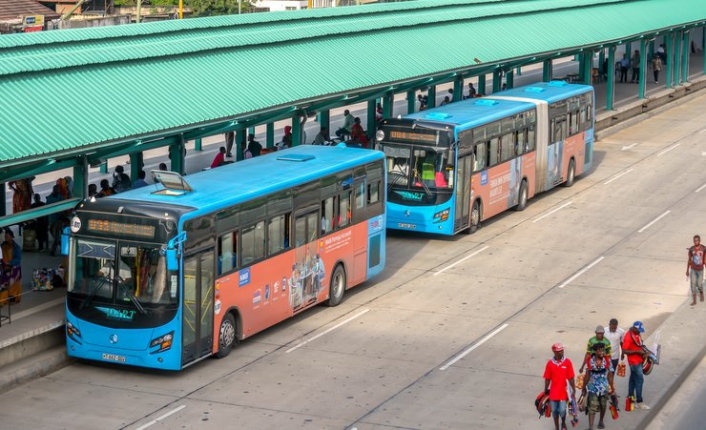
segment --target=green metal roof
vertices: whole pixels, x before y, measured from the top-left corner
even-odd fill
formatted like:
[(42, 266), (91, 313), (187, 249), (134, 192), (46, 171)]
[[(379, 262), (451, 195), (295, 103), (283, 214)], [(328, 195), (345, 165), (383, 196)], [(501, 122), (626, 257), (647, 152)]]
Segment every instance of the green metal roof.
[(404, 82), (420, 84), (426, 76), (453, 77), (453, 72), (477, 70), (512, 60), (532, 62), (553, 56), (557, 50), (568, 54), (581, 48), (616, 43), (686, 25), (701, 25), (706, 19), (705, 0), (598, 0), (452, 1), (424, 0), (413, 2), (303, 11), (229, 16), (79, 30), (67, 30), (0, 37), (0, 168), (144, 139), (173, 135), (201, 127), (218, 127), (249, 116), (291, 114), (291, 106), (316, 101), (343, 100), (346, 95), (385, 89)]

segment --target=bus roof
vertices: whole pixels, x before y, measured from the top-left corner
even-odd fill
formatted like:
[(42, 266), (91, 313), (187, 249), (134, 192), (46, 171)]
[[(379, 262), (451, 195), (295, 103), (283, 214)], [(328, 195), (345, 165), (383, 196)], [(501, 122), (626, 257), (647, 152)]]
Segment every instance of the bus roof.
[(238, 204), (274, 192), (302, 184), (347, 169), (384, 158), (383, 152), (357, 148), (304, 145), (279, 151), (186, 176), (185, 180), (194, 190), (178, 196), (153, 193), (164, 188), (160, 185), (152, 185), (125, 192), (99, 200), (118, 200), (151, 203), (161, 205), (173, 205), (196, 208), (195, 214), (207, 213), (225, 207)]
[(563, 81), (553, 81), (551, 82), (542, 82), (522, 87), (515, 88), (495, 94), (500, 97), (521, 97), (536, 100), (540, 100), (552, 103), (559, 100), (593, 91), (593, 87), (588, 85), (574, 84), (570, 84)]

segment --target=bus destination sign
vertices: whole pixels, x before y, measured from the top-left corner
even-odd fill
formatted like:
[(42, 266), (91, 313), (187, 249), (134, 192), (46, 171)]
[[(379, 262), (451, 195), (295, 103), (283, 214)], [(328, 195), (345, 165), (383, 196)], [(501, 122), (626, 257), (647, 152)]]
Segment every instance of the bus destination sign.
[(90, 231), (111, 234), (126, 235), (152, 238), (155, 234), (155, 227), (152, 225), (146, 225), (127, 223), (123, 223), (107, 220), (89, 219), (87, 229)]
[(390, 141), (407, 142), (420, 142), (432, 144), (437, 144), (437, 133), (430, 134), (414, 131), (402, 130), (390, 130)]

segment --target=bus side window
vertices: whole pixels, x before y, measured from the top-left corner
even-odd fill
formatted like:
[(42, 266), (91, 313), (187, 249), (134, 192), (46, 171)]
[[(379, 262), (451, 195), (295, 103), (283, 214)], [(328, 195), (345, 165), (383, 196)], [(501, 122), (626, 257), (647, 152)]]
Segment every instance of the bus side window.
[(325, 199), (322, 203), (321, 214), (322, 212), (321, 227), (322, 234), (331, 232), (334, 228), (335, 213), (334, 208), (334, 197), (330, 197)]
[(268, 229), (268, 255), (272, 255), (286, 249), (287, 245), (285, 244), (286, 240), (286, 218), (289, 214), (277, 216), (269, 220)]
[(361, 181), (361, 182), (357, 184), (355, 192), (355, 206), (356, 210), (361, 210), (365, 208), (366, 199), (365, 196), (365, 181)]
[(303, 215), (295, 218), (295, 247), (303, 246), (306, 242), (306, 219)]
[(488, 165), (493, 166), (497, 164), (499, 160), (499, 154), (500, 156), (499, 149), (500, 151), (499, 142), (499, 138), (495, 137), (490, 140), (489, 151), (489, 161)]
[(246, 228), (242, 229), (241, 244), (242, 265), (245, 266), (265, 257), (265, 234), (264, 221), (261, 221), (256, 224)]
[(338, 227), (345, 227), (350, 223), (351, 219), (351, 210), (350, 199), (351, 195), (350, 191), (343, 193), (339, 196), (339, 209), (338, 213), (339, 217)]
[(234, 231), (221, 236), (218, 245), (218, 274), (220, 275), (231, 271), (237, 267), (237, 231)]
[(535, 150), (536, 146), (536, 130), (534, 126), (531, 126), (526, 132), (526, 148), (527, 148), (525, 152), (529, 152)]
[(578, 133), (579, 129), (579, 121), (578, 123), (579, 117), (578, 112), (571, 112), (569, 115), (569, 135), (574, 135)]
[(475, 155), (475, 162), (474, 171), (479, 171), (484, 169), (487, 165), (487, 146), (488, 146), (487, 142), (483, 142), (477, 144), (474, 149)]
[(526, 139), (525, 141), (526, 133), (526, 129), (523, 129), (515, 133), (516, 143), (516, 155), (522, 155), (525, 151), (526, 153)]
[(370, 205), (379, 202), (380, 200), (379, 195), (380, 197), (380, 181), (376, 181), (376, 182), (369, 184), (368, 185), (367, 203)]
[(516, 142), (514, 138), (514, 133), (509, 133), (502, 136), (501, 145), (501, 154), (500, 161), (503, 162), (509, 160), (515, 156), (515, 148)]

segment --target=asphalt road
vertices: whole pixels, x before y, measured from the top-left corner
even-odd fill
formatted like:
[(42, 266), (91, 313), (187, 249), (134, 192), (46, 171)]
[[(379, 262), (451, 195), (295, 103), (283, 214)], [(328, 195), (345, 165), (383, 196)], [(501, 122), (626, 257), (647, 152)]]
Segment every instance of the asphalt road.
[[(596, 145), (594, 169), (581, 177), (572, 188), (559, 188), (531, 200), (525, 212), (508, 212), (484, 224), (477, 234), (450, 239), (390, 233), (387, 270), (379, 277), (347, 293), (343, 303), (335, 308), (318, 307), (245, 341), (228, 358), (205, 360), (177, 374), (80, 362), (0, 395), (2, 429), (175, 429), (451, 429), (551, 429), (550, 420), (538, 419), (532, 401), (543, 386), (542, 373), (553, 342), (565, 343), (568, 356), (578, 368), (585, 344), (596, 326), (616, 317), (624, 327), (639, 318), (651, 334), (687, 299), (684, 277), (685, 248), (704, 225), (706, 174), (703, 167), (706, 96), (701, 96), (613, 135)], [(641, 420), (641, 412), (630, 413), (607, 423), (609, 429), (634, 429)], [(648, 401), (659, 388), (655, 378), (644, 388)], [(627, 378), (618, 379), (618, 392), (626, 392)], [(689, 310), (703, 319), (704, 306)], [(579, 429), (587, 426), (583, 416)]]

